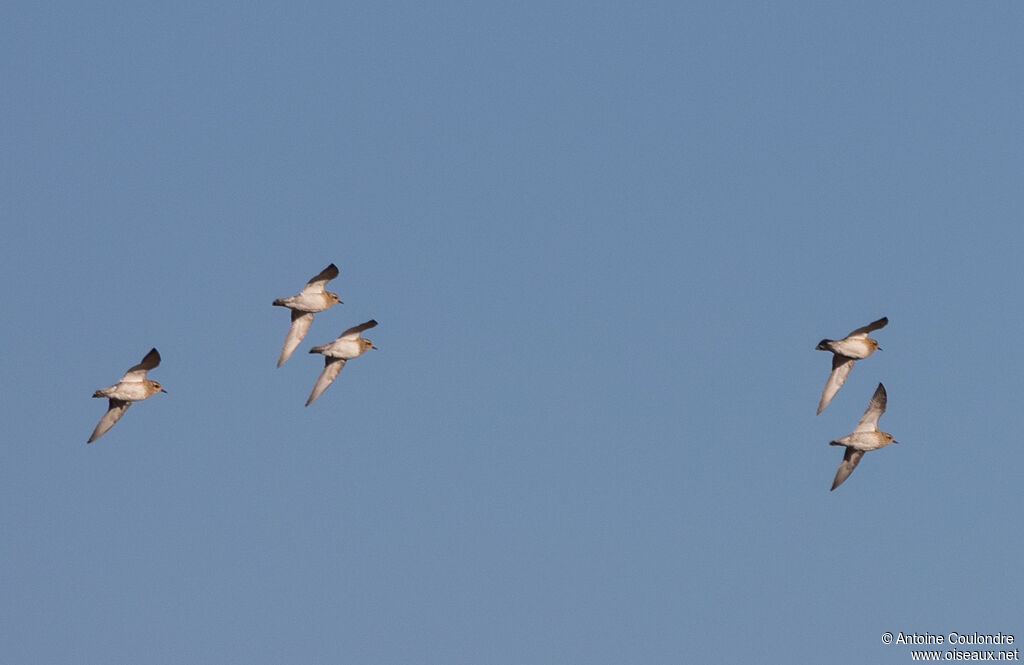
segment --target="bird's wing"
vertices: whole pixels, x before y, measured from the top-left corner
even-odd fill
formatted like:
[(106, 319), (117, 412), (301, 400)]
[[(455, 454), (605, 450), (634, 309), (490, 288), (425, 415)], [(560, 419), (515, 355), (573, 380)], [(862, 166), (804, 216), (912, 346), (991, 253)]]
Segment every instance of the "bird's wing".
[(846, 380), (854, 364), (854, 359), (837, 354), (834, 354), (832, 364), (832, 370), (829, 376), (822, 393), (817, 410), (818, 415), (829, 404)]
[(314, 319), (314, 314), (295, 310), (291, 310), (291, 325), (287, 335), (284, 341), (277, 365), (278, 368), (289, 358), (307, 334)]
[(339, 273), (339, 269), (332, 262), (331, 264), (307, 282), (301, 293), (323, 293), (327, 282), (337, 277)]
[(108, 410), (99, 421), (87, 442), (91, 443), (107, 432), (123, 415), (132, 402), (110, 398), (108, 402)]
[(308, 406), (318, 398), (331, 384), (335, 380), (346, 363), (345, 359), (339, 358), (325, 357), (325, 367), (319, 376), (315, 385), (305, 405)]
[(857, 466), (865, 452), (847, 447), (843, 459), (838, 468), (830, 491), (835, 489), (845, 481)]
[(123, 376), (121, 382), (140, 382), (145, 380), (147, 371), (156, 367), (160, 364), (161, 358), (157, 350), (153, 347), (146, 355), (140, 363), (130, 368)]
[(136, 382), (145, 380), (145, 373), (160, 365), (160, 352), (155, 348), (151, 348), (142, 360), (142, 362), (137, 365), (132, 366), (121, 378), (122, 381)]
[(887, 317), (883, 317), (865, 326), (857, 329), (851, 332), (847, 337), (860, 336), (867, 336), (868, 333), (881, 328), (887, 325), (888, 321)]
[(883, 384), (879, 383), (877, 388), (870, 401), (867, 408), (854, 431), (857, 432), (873, 432), (878, 431), (877, 425), (879, 419), (886, 409), (887, 401), (887, 395)]
[(359, 338), (361, 332), (374, 327), (379, 324), (374, 320), (371, 320), (345, 330), (339, 337), (338, 339), (355, 339)]

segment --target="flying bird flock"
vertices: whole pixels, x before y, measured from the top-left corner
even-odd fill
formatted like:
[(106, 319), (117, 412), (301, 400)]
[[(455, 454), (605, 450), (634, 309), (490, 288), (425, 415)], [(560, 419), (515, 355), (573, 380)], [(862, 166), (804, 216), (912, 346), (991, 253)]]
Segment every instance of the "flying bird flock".
[[(308, 281), (299, 294), (274, 300), (272, 305), (288, 308), (291, 314), (291, 323), (277, 362), (278, 367), (285, 363), (305, 338), (316, 314), (342, 302), (337, 294), (326, 290), (327, 283), (338, 276), (340, 270), (332, 263)], [(86, 442), (90, 444), (111, 429), (132, 403), (144, 400), (164, 390), (160, 383), (147, 378), (147, 372), (160, 365), (161, 355), (153, 347), (140, 363), (130, 368), (115, 385), (95, 391), (93, 398), (108, 398), (108, 408)], [(845, 447), (845, 452), (834, 478), (831, 490), (835, 489), (847, 479), (858, 465), (865, 452), (879, 449), (896, 442), (891, 434), (879, 430), (878, 421), (886, 410), (887, 394), (883, 384), (879, 383), (855, 429), (849, 434), (830, 441), (829, 445)], [(869, 334), (886, 326), (889, 320), (884, 317), (851, 332), (840, 340), (822, 339), (815, 348), (833, 353), (832, 368), (818, 403), (817, 414), (821, 413), (832, 401), (845, 382), (856, 360), (866, 359), (881, 347)], [(347, 329), (332, 342), (312, 347), (308, 352), (324, 356), (324, 365), (305, 404), (307, 407), (319, 398), (335, 380), (347, 362), (376, 347), (371, 340), (361, 336), (363, 332), (376, 326), (378, 321), (372, 319)]]
[[(333, 263), (309, 280), (297, 295), (274, 300), (272, 305), (285, 307), (291, 310), (291, 325), (284, 342), (277, 363), (278, 368), (290, 357), (309, 331), (315, 314), (342, 302), (336, 293), (325, 291), (326, 284), (340, 273)], [(147, 379), (147, 372), (157, 367), (161, 360), (159, 352), (153, 347), (140, 363), (130, 368), (115, 385), (95, 391), (93, 398), (108, 397), (108, 409), (95, 428), (87, 442), (91, 443), (107, 432), (121, 418), (132, 403), (146, 399), (159, 392), (167, 393), (158, 382)], [(347, 361), (377, 347), (368, 339), (362, 337), (360, 333), (377, 325), (377, 321), (373, 319), (345, 330), (335, 341), (311, 348), (310, 352), (324, 355), (325, 364), (306, 403), (306, 407), (320, 397), (336, 378)]]
[[(847, 479), (859, 463), (865, 452), (881, 448), (892, 443), (898, 443), (891, 434), (878, 430), (878, 421), (886, 409), (887, 395), (884, 385), (879, 383), (863, 415), (852, 433), (831, 441), (828, 445), (845, 446), (845, 455), (837, 471), (830, 491), (835, 489)], [(840, 340), (822, 339), (815, 349), (833, 352), (832, 367), (817, 408), (818, 415), (830, 403), (846, 380), (855, 361), (866, 358), (880, 348), (877, 341), (867, 335), (887, 325), (888, 317), (883, 317), (863, 327), (856, 329)]]

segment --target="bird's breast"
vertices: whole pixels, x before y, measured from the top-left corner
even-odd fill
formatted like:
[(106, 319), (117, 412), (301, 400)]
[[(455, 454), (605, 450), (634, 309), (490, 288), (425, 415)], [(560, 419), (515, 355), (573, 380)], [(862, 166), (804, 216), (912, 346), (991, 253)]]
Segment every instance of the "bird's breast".
[(145, 383), (141, 382), (125, 382), (104, 390), (105, 397), (126, 401), (139, 401), (145, 399), (151, 395)]
[(312, 313), (317, 313), (326, 310), (335, 303), (324, 293), (310, 293), (308, 294), (300, 294), (286, 298), (282, 298), (274, 301), (274, 305), (284, 306), (297, 311)]
[(363, 350), (358, 341), (346, 340), (336, 340), (323, 351), (324, 355), (336, 358), (350, 359), (359, 356)]
[(855, 432), (840, 439), (847, 446), (855, 449), (864, 451), (875, 450), (889, 444), (892, 441), (886, 437), (882, 432)]
[(877, 347), (865, 338), (859, 339), (848, 339), (833, 341), (831, 345), (831, 350), (844, 356), (856, 359), (862, 359), (871, 355)]

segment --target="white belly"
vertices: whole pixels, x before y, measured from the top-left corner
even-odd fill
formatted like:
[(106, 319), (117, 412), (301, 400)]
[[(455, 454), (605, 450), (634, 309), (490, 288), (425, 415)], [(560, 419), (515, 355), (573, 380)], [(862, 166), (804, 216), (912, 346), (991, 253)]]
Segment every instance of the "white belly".
[(102, 396), (125, 401), (138, 401), (146, 399), (149, 395), (146, 389), (146, 385), (141, 382), (123, 382), (105, 389), (98, 391)]
[(325, 293), (317, 293), (313, 294), (301, 294), (280, 300), (287, 307), (298, 311), (315, 313), (323, 311), (335, 303)]
[(337, 340), (330, 344), (328, 348), (324, 350), (324, 355), (337, 358), (342, 358), (347, 360), (361, 355), (362, 351), (362, 346), (358, 341), (348, 340)]
[(862, 359), (868, 357), (875, 351), (876, 347), (865, 339), (851, 339), (834, 341), (830, 346), (832, 350), (844, 356), (856, 359)]

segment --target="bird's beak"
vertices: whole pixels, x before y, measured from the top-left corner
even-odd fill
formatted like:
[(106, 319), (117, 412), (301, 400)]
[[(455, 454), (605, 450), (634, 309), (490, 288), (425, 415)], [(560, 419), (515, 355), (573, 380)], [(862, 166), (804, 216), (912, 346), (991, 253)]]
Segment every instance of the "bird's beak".
[(161, 392), (166, 393), (168, 392), (165, 389), (161, 388)]
[(895, 441), (892, 441), (893, 444), (897, 444), (900, 442), (893, 440)]
[(877, 349), (879, 351), (883, 351), (884, 349), (882, 347), (878, 346)]

